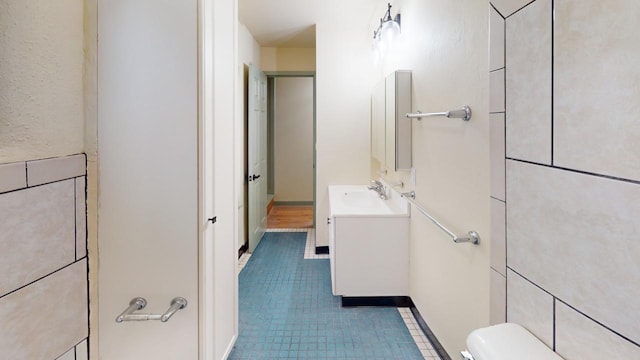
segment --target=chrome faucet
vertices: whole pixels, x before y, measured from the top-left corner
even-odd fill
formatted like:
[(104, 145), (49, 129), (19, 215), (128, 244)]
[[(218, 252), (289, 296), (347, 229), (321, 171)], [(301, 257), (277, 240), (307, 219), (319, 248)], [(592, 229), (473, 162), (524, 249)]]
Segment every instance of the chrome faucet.
[(377, 180), (371, 180), (371, 185), (369, 185), (367, 189), (375, 191), (379, 194), (380, 199), (385, 200), (386, 200), (385, 188), (383, 184), (379, 181)]

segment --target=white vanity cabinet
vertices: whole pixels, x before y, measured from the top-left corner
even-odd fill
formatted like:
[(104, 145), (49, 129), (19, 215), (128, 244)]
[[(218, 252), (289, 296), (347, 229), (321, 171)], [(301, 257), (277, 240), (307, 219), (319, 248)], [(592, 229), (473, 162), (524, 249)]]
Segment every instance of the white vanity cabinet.
[(348, 297), (371, 297), (408, 296), (409, 278), (409, 211), (404, 199), (379, 200), (373, 191), (367, 190), (366, 186), (361, 186), (358, 191), (356, 186), (330, 186), (330, 202), (331, 216), (329, 220), (329, 240), (332, 288), (333, 294)]
[(330, 230), (330, 254), (333, 294), (352, 297), (377, 296), (408, 296), (409, 271), (408, 226), (409, 219), (405, 217), (368, 217), (354, 217), (336, 216), (331, 219)]

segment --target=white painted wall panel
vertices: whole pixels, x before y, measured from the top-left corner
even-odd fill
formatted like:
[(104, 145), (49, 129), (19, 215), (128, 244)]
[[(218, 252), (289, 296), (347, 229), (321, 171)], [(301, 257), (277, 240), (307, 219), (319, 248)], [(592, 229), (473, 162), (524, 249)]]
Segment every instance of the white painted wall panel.
[[(198, 1), (109, 0), (99, 2), (99, 78), (98, 97), (100, 105), (98, 115), (100, 193), (99, 204), (99, 317), (100, 357), (105, 360), (147, 359), (196, 359), (198, 352), (198, 146)], [(159, 313), (166, 311), (172, 298), (182, 296), (188, 300), (188, 306), (174, 315), (168, 323), (153, 322), (117, 324), (114, 319), (137, 296), (145, 297), (149, 303), (144, 312)], [(232, 116), (227, 121), (233, 127)]]

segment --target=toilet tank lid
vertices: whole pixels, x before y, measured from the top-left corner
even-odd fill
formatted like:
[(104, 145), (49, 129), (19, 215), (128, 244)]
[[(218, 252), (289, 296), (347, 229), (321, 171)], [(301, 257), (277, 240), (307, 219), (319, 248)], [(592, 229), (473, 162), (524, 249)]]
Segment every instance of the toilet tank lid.
[(522, 360), (561, 360), (563, 359), (559, 356), (528, 331), (518, 324), (510, 323), (505, 323), (475, 330), (468, 335), (466, 343), (469, 351), (476, 360), (511, 360), (515, 359)]

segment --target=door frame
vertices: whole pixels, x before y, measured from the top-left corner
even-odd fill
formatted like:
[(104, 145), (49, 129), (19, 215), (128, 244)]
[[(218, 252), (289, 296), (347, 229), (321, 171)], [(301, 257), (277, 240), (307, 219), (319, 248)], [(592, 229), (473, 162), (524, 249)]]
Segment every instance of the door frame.
[[(198, 218), (199, 230), (199, 325), (199, 360), (216, 360), (225, 358), (230, 354), (238, 335), (238, 293), (237, 270), (237, 251), (236, 246), (238, 215), (236, 204), (236, 170), (235, 157), (227, 154), (235, 154), (235, 130), (233, 122), (229, 120), (225, 110), (235, 116), (238, 100), (236, 92), (237, 84), (236, 67), (238, 56), (238, 0), (198, 0), (198, 37), (199, 119), (198, 172), (200, 201)], [(216, 256), (213, 245), (215, 241), (228, 241), (232, 243), (229, 254), (221, 254), (233, 260), (232, 289), (226, 289), (233, 294), (233, 309), (225, 309), (233, 312), (232, 338), (227, 343), (219, 344), (215, 341), (220, 330), (216, 323), (217, 316), (216, 309), (216, 293), (220, 291), (215, 275)], [(232, 97), (231, 103), (226, 103), (225, 94)], [(217, 222), (208, 221), (215, 215)], [(204, 231), (209, 226), (213, 226), (212, 231)], [(224, 66), (229, 64), (229, 56), (232, 57), (231, 66)], [(230, 83), (233, 91), (227, 90)]]
[[(268, 79), (276, 79), (280, 77), (311, 77), (313, 80), (313, 123), (312, 127), (313, 131), (312, 137), (313, 167), (313, 227), (315, 230), (316, 224), (316, 211), (317, 201), (316, 196), (317, 174), (317, 154), (316, 150), (317, 134), (316, 100), (317, 86), (316, 71), (264, 71)], [(275, 84), (268, 86), (268, 109), (267, 113), (268, 119), (268, 128), (267, 133), (272, 134), (274, 123), (276, 96), (272, 96), (275, 89)], [(274, 143), (272, 139), (269, 139), (267, 152), (269, 153), (268, 159), (272, 160), (274, 155)], [(268, 167), (269, 179), (271, 180), (274, 173), (274, 161), (268, 161)]]

